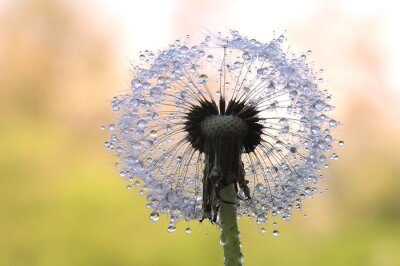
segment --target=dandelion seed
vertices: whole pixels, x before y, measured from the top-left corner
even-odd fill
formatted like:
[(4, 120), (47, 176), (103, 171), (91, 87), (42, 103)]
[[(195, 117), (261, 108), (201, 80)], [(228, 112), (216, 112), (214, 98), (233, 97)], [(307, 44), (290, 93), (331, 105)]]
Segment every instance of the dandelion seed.
[[(108, 127), (112, 134), (106, 144), (107, 148), (116, 152), (120, 160), (121, 177), (131, 182), (135, 179), (133, 186), (142, 185), (140, 193), (146, 196), (151, 209), (150, 220), (157, 221), (161, 213), (171, 217), (167, 232), (174, 232), (179, 221), (202, 220), (207, 219), (220, 225), (222, 229), (221, 242), (223, 246), (235, 247), (234, 255), (225, 253), (225, 264), (230, 265), (242, 265), (243, 259), (235, 217), (252, 217), (260, 225), (266, 223), (269, 216), (277, 216), (290, 221), (293, 209), (300, 210), (302, 200), (315, 194), (320, 168), (325, 167), (327, 153), (331, 152), (333, 139), (331, 132), (339, 123), (328, 114), (333, 108), (330, 102), (332, 96), (320, 88), (320, 79), (308, 64), (306, 55), (297, 57), (283, 48), (284, 36), (280, 36), (265, 44), (239, 35), (235, 30), (227, 36), (206, 36), (203, 42), (193, 44), (190, 39), (178, 40), (167, 49), (158, 53), (146, 52), (140, 55), (139, 62), (133, 69), (134, 74), (129, 92), (113, 99), (112, 107), (119, 115), (118, 121)], [(233, 228), (234, 234), (223, 234), (226, 227)], [(336, 161), (339, 156), (332, 152), (329, 158)], [(273, 230), (273, 236), (279, 235), (279, 231)], [(267, 231), (261, 228), (263, 234)]]

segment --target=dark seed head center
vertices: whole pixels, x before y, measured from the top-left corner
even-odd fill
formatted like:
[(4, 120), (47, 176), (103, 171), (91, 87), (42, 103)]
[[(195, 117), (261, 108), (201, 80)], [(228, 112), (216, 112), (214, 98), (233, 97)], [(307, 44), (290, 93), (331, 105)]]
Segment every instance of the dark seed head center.
[(242, 139), (247, 135), (248, 131), (248, 126), (246, 122), (241, 118), (237, 116), (233, 115), (214, 115), (205, 118), (201, 123), (201, 131), (205, 136), (209, 138), (220, 137), (224, 137), (237, 138)]

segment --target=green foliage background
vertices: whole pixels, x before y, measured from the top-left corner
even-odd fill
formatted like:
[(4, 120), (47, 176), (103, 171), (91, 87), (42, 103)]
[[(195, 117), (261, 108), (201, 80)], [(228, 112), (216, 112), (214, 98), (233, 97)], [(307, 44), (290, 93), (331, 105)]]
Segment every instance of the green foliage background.
[[(57, 1), (21, 1), (17, 5), (2, 6), (0, 20), (0, 90), (0, 266), (126, 265), (152, 266), (157, 265), (222, 265), (222, 250), (219, 245), (219, 233), (217, 228), (207, 223), (191, 223), (192, 235), (185, 235), (186, 223), (179, 223), (177, 233), (166, 233), (167, 221), (164, 217), (157, 223), (150, 222), (144, 200), (135, 189), (128, 191), (113, 165), (116, 158), (104, 149), (103, 143), (109, 135), (97, 129), (113, 117), (108, 102), (114, 94), (121, 92), (129, 81), (129, 73), (125, 73), (110, 37), (95, 31), (82, 14)], [(329, 192), (306, 201), (303, 211), (295, 214), (291, 222), (278, 221), (279, 237), (272, 237), (273, 226), (269, 222), (266, 235), (262, 235), (258, 226), (248, 219), (241, 219), (240, 226), (246, 265), (328, 265), (391, 266), (400, 265), (400, 175), (399, 128), (392, 125), (390, 116), (399, 109), (379, 109), (369, 97), (359, 94), (355, 97), (341, 97), (338, 102), (339, 118), (344, 124), (336, 134), (346, 141), (345, 149), (337, 148), (340, 159), (329, 168), (320, 190), (329, 187)], [(384, 97), (393, 97), (390, 90), (384, 90), (384, 82), (377, 80)], [(361, 67), (371, 67), (368, 62), (360, 60)], [(350, 88), (345, 96), (354, 95)], [(371, 56), (367, 49), (363, 56)]]

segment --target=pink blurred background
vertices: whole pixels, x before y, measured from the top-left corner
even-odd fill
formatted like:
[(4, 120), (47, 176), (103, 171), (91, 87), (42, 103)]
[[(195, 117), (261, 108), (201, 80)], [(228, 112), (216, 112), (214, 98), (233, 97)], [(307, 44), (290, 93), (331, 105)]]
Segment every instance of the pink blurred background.
[(109, 100), (129, 87), (131, 62), (136, 59), (140, 51), (163, 49), (175, 39), (208, 31), (226, 31), (236, 29), (243, 35), (263, 41), (270, 41), (274, 31), (278, 34), (285, 32), (291, 49), (300, 55), (311, 48), (315, 69), (325, 68), (323, 86), (333, 94), (336, 108), (335, 115), (343, 124), (336, 132), (336, 138), (345, 140), (345, 148), (336, 150), (340, 158), (327, 171), (321, 188), (329, 188), (329, 192), (307, 201), (303, 212), (296, 215), (292, 222), (279, 222), (280, 238), (272, 238), (270, 225), (266, 235), (260, 235), (258, 226), (245, 219), (240, 222), (246, 265), (400, 265), (400, 124), (400, 54), (399, 15), (396, 1), (303, 1), (206, 0), (121, 1), (3, 0), (0, 4), (0, 148), (0, 265), (222, 265), (222, 252), (218, 244), (218, 231), (214, 226), (192, 224), (193, 232), (189, 237), (184, 234), (185, 224), (173, 235), (165, 233), (167, 221), (162, 219), (158, 224), (149, 223), (144, 199), (135, 191), (127, 191), (113, 166), (114, 158), (102, 146), (108, 136), (97, 128), (113, 119)]

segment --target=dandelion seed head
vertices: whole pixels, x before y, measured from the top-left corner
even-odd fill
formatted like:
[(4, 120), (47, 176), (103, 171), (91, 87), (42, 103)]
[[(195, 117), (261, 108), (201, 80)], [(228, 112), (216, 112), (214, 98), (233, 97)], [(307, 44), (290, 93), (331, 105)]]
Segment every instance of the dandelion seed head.
[[(315, 195), (318, 181), (321, 177), (319, 170), (327, 165), (328, 159), (337, 160), (338, 156), (331, 151), (334, 140), (331, 133), (340, 123), (329, 114), (334, 108), (331, 103), (331, 95), (321, 87), (320, 78), (307, 61), (310, 51), (306, 55), (296, 56), (284, 47), (285, 37), (280, 36), (266, 43), (245, 37), (232, 30), (228, 35), (206, 36), (199, 42), (193, 43), (190, 38), (174, 42), (168, 49), (156, 52), (146, 51), (140, 54), (138, 64), (133, 66), (133, 78), (126, 93), (112, 99), (112, 108), (118, 115), (117, 120), (108, 126), (111, 135), (105, 146), (116, 153), (119, 159), (120, 176), (134, 186), (141, 186), (140, 191), (147, 199), (151, 209), (150, 220), (157, 221), (160, 214), (167, 214), (170, 218), (169, 233), (176, 230), (175, 224), (181, 220), (200, 220), (206, 215), (204, 187), (206, 174), (213, 175), (208, 164), (222, 164), (224, 159), (228, 160), (226, 169), (218, 169), (228, 175), (233, 175), (238, 195), (238, 215), (254, 218), (257, 224), (265, 224), (270, 216), (277, 216), (290, 221), (292, 210), (300, 210), (303, 199)], [(224, 146), (233, 147), (229, 156), (211, 161), (210, 150), (218, 154), (218, 147), (222, 142)], [(275, 230), (273, 236), (280, 233)]]

